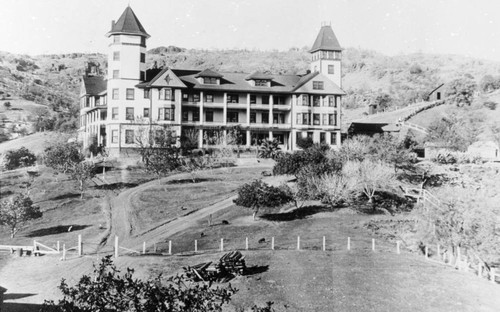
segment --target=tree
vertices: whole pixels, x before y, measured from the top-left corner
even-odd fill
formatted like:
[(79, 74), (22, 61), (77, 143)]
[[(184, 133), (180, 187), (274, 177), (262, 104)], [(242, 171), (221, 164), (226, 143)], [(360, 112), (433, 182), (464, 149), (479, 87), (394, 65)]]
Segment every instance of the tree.
[(474, 96), (477, 86), (474, 80), (470, 76), (464, 75), (464, 77), (455, 79), (448, 83), (445, 93), (446, 99), (449, 103), (455, 104), (456, 106), (460, 107), (465, 105), (470, 106), (473, 100)]
[(356, 190), (357, 178), (352, 176), (348, 176), (342, 173), (332, 173), (328, 174), (325, 174), (320, 177), (313, 177), (311, 181), (312, 184), (316, 184), (317, 189), (321, 192), (322, 197), (322, 201), (334, 207), (340, 206), (347, 202), (351, 200)]
[(45, 165), (54, 169), (57, 171), (65, 174), (77, 164), (83, 161), (85, 157), (80, 151), (80, 146), (76, 143), (57, 143), (46, 148), (44, 152), (44, 161)]
[(310, 137), (300, 137), (300, 135), (297, 139), (296, 144), (298, 147), (304, 150), (308, 149), (310, 147), (314, 144), (313, 139)]
[(237, 205), (253, 209), (253, 219), (255, 220), (257, 214), (260, 209), (265, 207), (272, 208), (278, 207), (290, 202), (293, 201), (292, 194), (290, 190), (283, 187), (276, 187), (268, 185), (261, 180), (256, 180), (250, 183), (247, 183), (238, 188), (238, 197), (233, 202)]
[(32, 200), (28, 196), (22, 195), (16, 195), (8, 200), (6, 200), (0, 203), (0, 225), (9, 227), (11, 239), (13, 238), (24, 225), (31, 220), (40, 218), (42, 217), (42, 213), (37, 206), (34, 206)]
[(79, 185), (79, 189), (81, 194), (81, 199), (83, 199), (84, 192), (85, 182), (95, 176), (95, 169), (96, 171), (95, 165), (91, 162), (85, 161), (81, 161), (83, 162), (74, 163), (72, 168), (70, 168), (69, 173), (72, 179), (77, 181)]
[(269, 158), (274, 159), (278, 158), (281, 153), (281, 149), (279, 146), (279, 141), (275, 138), (272, 140), (267, 139), (262, 142), (261, 147), (259, 154), (259, 157), (264, 158)]
[(190, 173), (193, 183), (197, 182), (196, 181), (197, 173), (202, 170), (207, 169), (211, 169), (214, 165), (214, 161), (212, 157), (208, 155), (198, 156), (200, 155), (190, 155), (192, 156), (181, 158), (181, 164), (182, 170)]
[(108, 255), (102, 259), (98, 266), (94, 265), (93, 275), (83, 275), (75, 286), (69, 286), (63, 279), (59, 287), (64, 297), (57, 304), (52, 301), (45, 301), (41, 312), (57, 312), (114, 311), (118, 312), (135, 311), (207, 312), (212, 311), (222, 311), (223, 305), (229, 302), (232, 296), (237, 290), (231, 287), (214, 287), (209, 283), (195, 283), (190, 281), (183, 275), (178, 275), (167, 278), (165, 282), (161, 275), (144, 281), (134, 277), (134, 269), (128, 268), (122, 276)]
[(428, 127), (428, 134), (424, 140), (435, 143), (445, 148), (460, 151), (465, 151), (470, 144), (475, 141), (477, 135), (479, 123), (474, 122), (474, 123), (466, 119), (455, 114), (446, 116), (438, 120), (433, 121)]
[(12, 170), (21, 167), (25, 167), (34, 165), (36, 161), (36, 156), (30, 151), (26, 147), (22, 147), (17, 150), (8, 151), (5, 155), (5, 166), (7, 170)]
[(500, 88), (500, 77), (494, 77), (491, 75), (484, 75), (479, 84), (481, 91), (488, 93)]
[(368, 203), (373, 205), (373, 210), (375, 210), (375, 206), (373, 200), (376, 192), (380, 192), (392, 187), (395, 180), (395, 175), (389, 166), (381, 161), (375, 161), (368, 159), (366, 159), (361, 162), (356, 161), (348, 162), (343, 166), (343, 174), (352, 178), (355, 179), (355, 183), (359, 192), (365, 195), (368, 199)]
[(241, 128), (241, 125), (235, 125), (237, 126), (228, 127), (226, 130), (226, 144), (231, 145), (236, 145), (237, 149), (237, 158), (240, 158), (240, 152), (241, 146), (243, 143), (243, 132)]
[[(410, 154), (410, 150), (413, 146), (411, 140), (400, 141), (397, 137), (387, 134), (383, 134), (381, 135), (377, 134), (373, 136), (370, 146), (370, 153), (373, 158), (382, 160), (388, 164), (393, 166), (395, 174), (398, 169), (411, 167), (411, 160), (413, 159)], [(408, 145), (408, 148), (404, 145)]]
[(11, 106), (11, 102), (9, 101), (4, 102), (3, 104), (7, 111), (8, 110), (9, 110)]

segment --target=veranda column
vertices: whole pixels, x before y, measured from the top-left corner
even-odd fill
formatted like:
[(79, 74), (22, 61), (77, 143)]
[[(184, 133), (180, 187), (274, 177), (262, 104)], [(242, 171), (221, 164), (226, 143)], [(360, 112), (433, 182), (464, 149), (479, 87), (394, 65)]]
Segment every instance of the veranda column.
[(223, 99), (223, 125), (227, 125), (227, 92), (224, 92)]
[(199, 120), (200, 125), (203, 125), (204, 123), (204, 92), (202, 91), (200, 91), (200, 106), (199, 110), (200, 122)]

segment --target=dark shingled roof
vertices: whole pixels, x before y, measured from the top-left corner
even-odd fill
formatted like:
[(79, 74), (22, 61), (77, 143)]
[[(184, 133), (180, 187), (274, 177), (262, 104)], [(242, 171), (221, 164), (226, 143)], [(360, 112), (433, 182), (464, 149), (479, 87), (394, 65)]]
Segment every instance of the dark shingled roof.
[(195, 78), (202, 77), (218, 78), (222, 78), (223, 76), (223, 75), (210, 69), (205, 69), (195, 76)]
[(313, 53), (319, 50), (341, 51), (342, 49), (330, 25), (326, 25), (321, 28), (319, 33), (313, 45), (313, 46), (309, 52)]
[(103, 79), (105, 78), (101, 76), (93, 76), (91, 77), (83, 77), (83, 81), (85, 89), (85, 94), (88, 95), (98, 95), (103, 92), (107, 91), (107, 80)]
[(140, 35), (149, 38), (150, 36), (146, 31), (129, 5), (122, 14), (116, 23), (113, 24), (111, 31), (107, 33), (108, 37), (115, 34), (125, 34)]
[(271, 80), (272, 78), (272, 76), (268, 75), (258, 71), (256, 71), (246, 77), (246, 80)]

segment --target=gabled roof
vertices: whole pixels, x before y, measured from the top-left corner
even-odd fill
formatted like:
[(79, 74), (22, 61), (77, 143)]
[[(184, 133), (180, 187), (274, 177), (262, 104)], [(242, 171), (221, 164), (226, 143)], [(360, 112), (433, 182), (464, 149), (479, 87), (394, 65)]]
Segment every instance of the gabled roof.
[(326, 25), (321, 27), (320, 31), (310, 51), (308, 52), (312, 53), (320, 50), (337, 51), (341, 51), (342, 49), (330, 25)]
[(258, 71), (256, 71), (252, 73), (245, 78), (247, 80), (271, 80), (272, 78), (272, 76), (270, 75), (268, 75)]
[(175, 73), (170, 69), (166, 67), (157, 74), (154, 78), (149, 81), (144, 82), (137, 85), (135, 85), (139, 88), (161, 88), (165, 87), (180, 88), (187, 88), (183, 81), (181, 81)]
[(83, 79), (83, 83), (84, 91), (82, 95), (98, 95), (107, 90), (107, 81), (101, 76), (97, 76), (85, 77), (84, 75)]
[(195, 78), (202, 77), (218, 78), (222, 78), (224, 76), (219, 73), (210, 69), (205, 69), (196, 75)]
[(129, 5), (122, 14), (116, 23), (113, 23), (112, 28), (106, 35), (109, 36), (116, 34), (127, 34), (145, 36), (143, 37), (149, 38), (150, 36), (146, 31), (135, 14)]

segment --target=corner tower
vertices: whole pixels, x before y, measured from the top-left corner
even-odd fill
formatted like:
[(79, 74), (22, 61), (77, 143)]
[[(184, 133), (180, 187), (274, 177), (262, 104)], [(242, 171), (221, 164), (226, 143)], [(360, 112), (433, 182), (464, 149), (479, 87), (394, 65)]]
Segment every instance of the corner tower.
[(341, 88), (342, 87), (341, 70), (341, 57), (342, 49), (330, 25), (324, 25), (323, 24), (310, 52), (312, 57), (311, 66), (311, 72), (319, 72), (325, 75)]

